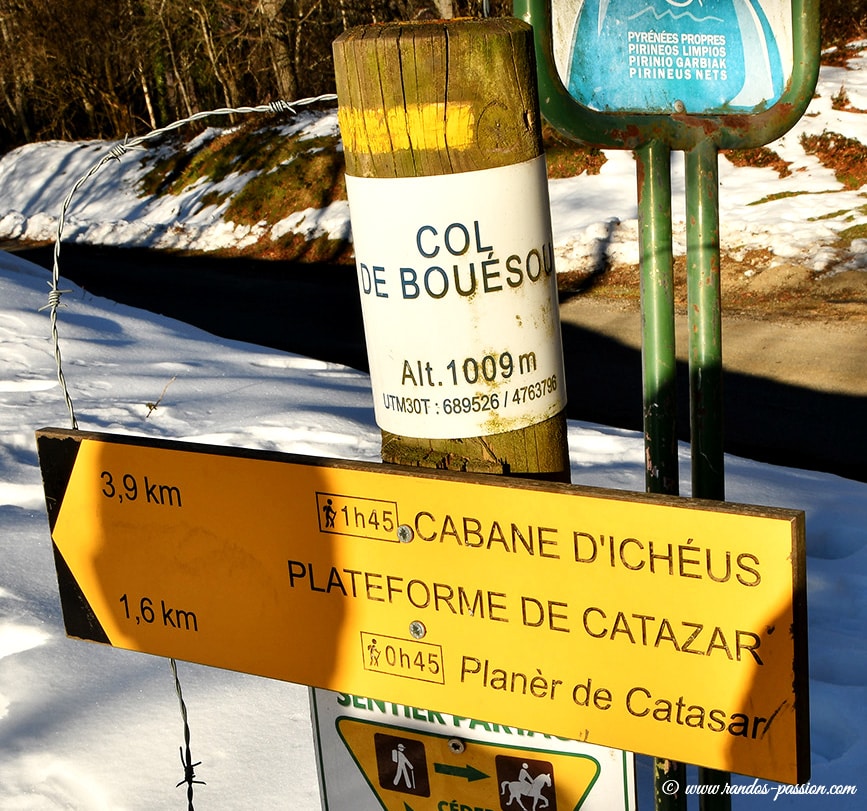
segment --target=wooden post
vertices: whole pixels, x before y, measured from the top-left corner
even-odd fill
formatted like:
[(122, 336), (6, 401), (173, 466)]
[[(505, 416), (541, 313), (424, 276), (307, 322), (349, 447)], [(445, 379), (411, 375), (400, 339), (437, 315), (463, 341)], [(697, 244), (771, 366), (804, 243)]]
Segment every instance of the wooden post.
[[(532, 28), (515, 18), (373, 25), (347, 31), (334, 42), (335, 69), (348, 178), (429, 178), (524, 164), (542, 156)], [(505, 474), (569, 481), (565, 409), (532, 424), (478, 436), (454, 438), (406, 436), (382, 430), (382, 457), (385, 462), (453, 470)], [(550, 273), (554, 306), (543, 316), (548, 318), (550, 338), (562, 353), (555, 278)], [(458, 324), (451, 322), (418, 324), (415, 329), (426, 332), (431, 345), (442, 341)], [(508, 295), (504, 256), (490, 285), (501, 299)], [(434, 396), (443, 392), (443, 382), (430, 379)], [(499, 200), (481, 201), (489, 209), (497, 207)], [(455, 378), (463, 357), (450, 369)], [(516, 351), (506, 361), (517, 364)], [(520, 201), (529, 208), (535, 200)]]

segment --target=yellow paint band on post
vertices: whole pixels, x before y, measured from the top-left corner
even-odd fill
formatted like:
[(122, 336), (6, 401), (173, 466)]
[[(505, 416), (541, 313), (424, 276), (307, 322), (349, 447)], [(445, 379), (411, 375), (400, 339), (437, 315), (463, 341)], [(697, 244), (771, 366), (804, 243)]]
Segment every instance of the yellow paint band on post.
[(467, 103), (438, 103), (413, 104), (408, 107), (392, 107), (384, 111), (379, 109), (361, 109), (341, 107), (338, 114), (340, 129), (347, 151), (381, 154), (403, 149), (428, 150), (460, 150), (469, 148), (473, 144), (476, 119), (471, 105)]

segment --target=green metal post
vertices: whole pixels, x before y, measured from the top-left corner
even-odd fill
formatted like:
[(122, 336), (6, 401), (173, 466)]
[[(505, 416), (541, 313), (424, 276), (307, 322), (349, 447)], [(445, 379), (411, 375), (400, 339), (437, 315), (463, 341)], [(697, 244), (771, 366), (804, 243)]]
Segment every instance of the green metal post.
[[(686, 212), (689, 331), (690, 421), (691, 429), (692, 497), (719, 500), (725, 498), (723, 443), (722, 360), (718, 183), (717, 146), (708, 140), (686, 152)], [(731, 797), (721, 787), (716, 794), (700, 794), (700, 811), (726, 811), (731, 808)], [(706, 768), (699, 768), (700, 785), (726, 786), (730, 781), (728, 773)]]
[[(636, 150), (641, 288), (643, 394), (643, 420), (645, 439), (645, 483), (648, 492), (676, 495), (679, 489), (676, 424), (676, 369), (671, 198), (671, 149), (661, 142), (651, 141)], [(686, 811), (686, 765), (657, 757), (654, 764), (655, 811)]]
[(661, 142), (652, 141), (636, 150), (641, 284), (643, 394), (643, 420), (645, 437), (646, 491), (676, 495), (679, 491), (676, 424), (676, 367), (671, 199), (671, 149)]
[(722, 363), (719, 220), (717, 148), (711, 141), (703, 141), (686, 153), (686, 214), (689, 333), (690, 409), (693, 497), (724, 500), (724, 485), (722, 426)]
[[(699, 498), (724, 500), (718, 169), (718, 150), (760, 147), (780, 137), (802, 117), (813, 95), (818, 76), (820, 45), (819, 0), (792, 0), (793, 71), (782, 96), (770, 107), (747, 114), (673, 114), (669, 111), (607, 112), (585, 107), (566, 89), (555, 59), (555, 47), (565, 32), (555, 30), (552, 19), (552, 0), (513, 0), (513, 12), (534, 27), (542, 114), (555, 128), (591, 146), (634, 150), (638, 167), (639, 221), (642, 279), (644, 410), (647, 491), (663, 493), (677, 492), (677, 471), (674, 388), (674, 358), (673, 315), (673, 296), (667, 299), (663, 291), (671, 291), (670, 258), (670, 150), (682, 150), (686, 153), (689, 326), (690, 417), (692, 443), (692, 495)], [(729, 774), (701, 767), (698, 777), (703, 784), (720, 786), (716, 795), (700, 795), (701, 811), (722, 811), (731, 807), (730, 795), (721, 793)], [(685, 805), (669, 804), (662, 786), (686, 785), (681, 775), (671, 777), (670, 762), (657, 760), (656, 807), (685, 809)]]

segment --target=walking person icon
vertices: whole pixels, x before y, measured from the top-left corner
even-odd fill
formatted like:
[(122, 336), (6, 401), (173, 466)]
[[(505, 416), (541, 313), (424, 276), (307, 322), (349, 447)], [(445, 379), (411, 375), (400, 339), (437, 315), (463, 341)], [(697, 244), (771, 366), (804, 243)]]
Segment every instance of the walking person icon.
[(334, 501), (330, 498), (328, 498), (324, 507), (322, 507), (322, 511), (325, 517), (325, 528), (335, 528), (335, 518), (337, 514), (332, 505)]
[(379, 661), (380, 651), (377, 647), (377, 640), (373, 638), (367, 648), (369, 655), (369, 667), (377, 667)]
[(379, 786), (389, 791), (423, 797), (430, 797), (430, 779), (424, 742), (416, 739), (379, 732), (373, 735)]
[(405, 746), (401, 742), (392, 752), (392, 759), (397, 765), (393, 782), (396, 787), (401, 782), (405, 782), (407, 789), (415, 789), (414, 768), (404, 752)]

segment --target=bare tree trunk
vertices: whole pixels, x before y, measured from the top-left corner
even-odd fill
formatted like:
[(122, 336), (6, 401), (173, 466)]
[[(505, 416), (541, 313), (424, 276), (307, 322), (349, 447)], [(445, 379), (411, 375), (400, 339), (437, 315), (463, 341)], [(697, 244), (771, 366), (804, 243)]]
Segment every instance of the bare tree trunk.
[(133, 52), (134, 71), (137, 75), (147, 113), (150, 128), (155, 129), (157, 125), (150, 87), (148, 83), (142, 53), (140, 28), (136, 24), (135, 16), (131, 0), (127, 0), (126, 11), (130, 23), (131, 45)]
[(282, 8), (284, 4), (281, 0), (260, 0), (258, 10), (264, 21), (262, 28), (264, 38), (271, 60), (274, 72), (274, 78), (279, 96), (286, 100), (293, 100), (297, 92), (297, 83), (293, 56), (284, 36), (280, 36), (283, 29)]
[(297, 76), (301, 75), (302, 67), (302, 57), (304, 46), (303, 28), (312, 15), (320, 8), (321, 0), (317, 0), (297, 22), (294, 41), (294, 75)]
[(230, 107), (234, 107), (234, 94), (230, 91), (229, 83), (224, 76), (220, 67), (209, 23), (204, 12), (197, 8), (191, 6), (190, 11), (198, 18), (201, 28), (206, 51), (215, 77), (221, 89), (225, 106)]
[(24, 94), (22, 88), (22, 81), (20, 61), (18, 57), (18, 49), (13, 36), (9, 30), (5, 13), (0, 19), (0, 36), (2, 36), (3, 49), (11, 67), (12, 80), (11, 97), (8, 88), (4, 85), (4, 97), (26, 141), (32, 140), (32, 132), (28, 122), (24, 107)]
[(158, 15), (165, 39), (165, 46), (169, 55), (169, 59), (171, 63), (177, 89), (185, 109), (184, 115), (188, 116), (192, 115), (193, 109), (187, 91), (184, 80), (184, 76), (179, 68), (175, 51), (168, 26), (166, 25), (165, 18), (163, 14), (165, 4), (163, 1), (158, 11)]
[(137, 71), (148, 116), (148, 122), (151, 129), (157, 128), (157, 121), (152, 101), (150, 89), (146, 79), (143, 66), (140, 59), (137, 62)]

